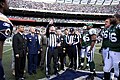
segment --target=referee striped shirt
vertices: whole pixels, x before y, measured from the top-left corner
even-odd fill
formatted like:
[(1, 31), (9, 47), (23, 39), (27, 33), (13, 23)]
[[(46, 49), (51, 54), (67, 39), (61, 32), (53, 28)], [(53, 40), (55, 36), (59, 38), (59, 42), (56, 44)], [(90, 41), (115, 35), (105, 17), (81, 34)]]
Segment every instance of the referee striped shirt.
[(78, 37), (79, 38), (76, 34), (69, 34), (67, 37), (66, 42), (67, 44), (72, 43), (72, 45), (76, 45), (79, 41)]
[(50, 33), (50, 34), (48, 38), (48, 47), (57, 47), (57, 35), (54, 33)]

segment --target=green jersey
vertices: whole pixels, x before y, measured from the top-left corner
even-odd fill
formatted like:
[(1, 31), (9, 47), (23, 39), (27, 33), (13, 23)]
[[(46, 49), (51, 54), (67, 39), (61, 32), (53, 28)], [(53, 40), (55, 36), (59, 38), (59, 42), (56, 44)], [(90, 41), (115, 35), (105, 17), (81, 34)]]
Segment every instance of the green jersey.
[(109, 34), (108, 36), (109, 32), (108, 29), (110, 28), (106, 28), (101, 31), (101, 35), (103, 39), (102, 44), (102, 48), (107, 48), (109, 45), (108, 46), (109, 42)]
[(85, 33), (81, 35), (82, 37), (82, 41), (81, 45), (85, 47), (86, 45), (86, 34)]
[(92, 28), (92, 29), (89, 30), (84, 33), (82, 37), (83, 37), (82, 42), (82, 46), (90, 46), (92, 41), (91, 38), (91, 36), (95, 34), (96, 36), (96, 30)]
[(109, 42), (110, 40), (109, 47), (112, 52), (113, 51), (120, 52), (120, 24), (116, 25), (118, 26), (111, 26), (109, 30)]

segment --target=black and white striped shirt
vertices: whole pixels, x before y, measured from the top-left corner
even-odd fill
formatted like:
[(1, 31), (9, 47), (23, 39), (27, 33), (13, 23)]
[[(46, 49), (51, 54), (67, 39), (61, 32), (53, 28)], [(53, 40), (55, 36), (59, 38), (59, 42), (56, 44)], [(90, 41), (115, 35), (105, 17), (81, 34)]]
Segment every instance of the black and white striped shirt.
[(66, 39), (66, 42), (67, 44), (72, 43), (72, 45), (76, 45), (79, 41), (78, 36), (75, 34), (69, 34)]
[(54, 33), (50, 33), (48, 39), (48, 47), (57, 47), (57, 35)]

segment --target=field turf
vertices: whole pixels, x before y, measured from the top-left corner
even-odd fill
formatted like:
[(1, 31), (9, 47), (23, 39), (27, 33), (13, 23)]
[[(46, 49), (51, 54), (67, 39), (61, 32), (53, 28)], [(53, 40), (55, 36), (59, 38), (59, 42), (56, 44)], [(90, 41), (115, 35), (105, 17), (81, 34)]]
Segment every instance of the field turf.
[[(13, 75), (12, 74), (11, 65), (12, 51), (12, 47), (9, 45), (5, 46), (4, 47), (3, 60), (3, 64), (6, 77), (6, 80), (15, 80)], [(95, 53), (95, 57), (96, 71), (102, 71), (103, 69), (101, 65), (102, 65), (102, 58), (100, 53), (98, 53), (98, 52), (100, 48), (100, 44), (97, 44), (96, 47)], [(26, 80), (35, 80), (40, 79), (45, 77), (45, 70), (41, 71), (39, 67), (37, 70), (37, 74), (35, 75), (33, 75), (31, 76), (26, 73)], [(27, 71), (27, 66), (26, 69)]]

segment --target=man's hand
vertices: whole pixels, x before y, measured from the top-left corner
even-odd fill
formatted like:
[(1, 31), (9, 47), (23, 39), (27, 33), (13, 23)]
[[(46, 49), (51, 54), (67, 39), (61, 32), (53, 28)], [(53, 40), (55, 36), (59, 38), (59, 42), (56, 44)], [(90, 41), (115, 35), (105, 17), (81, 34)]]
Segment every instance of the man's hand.
[(43, 51), (42, 47), (40, 50), (41, 51)]
[(16, 54), (16, 57), (19, 58), (19, 54)]
[(71, 41), (69, 44), (70, 45), (72, 45)]
[(40, 51), (38, 51), (38, 54), (40, 54)]
[(61, 45), (62, 44), (58, 43), (57, 46), (60, 47)]

